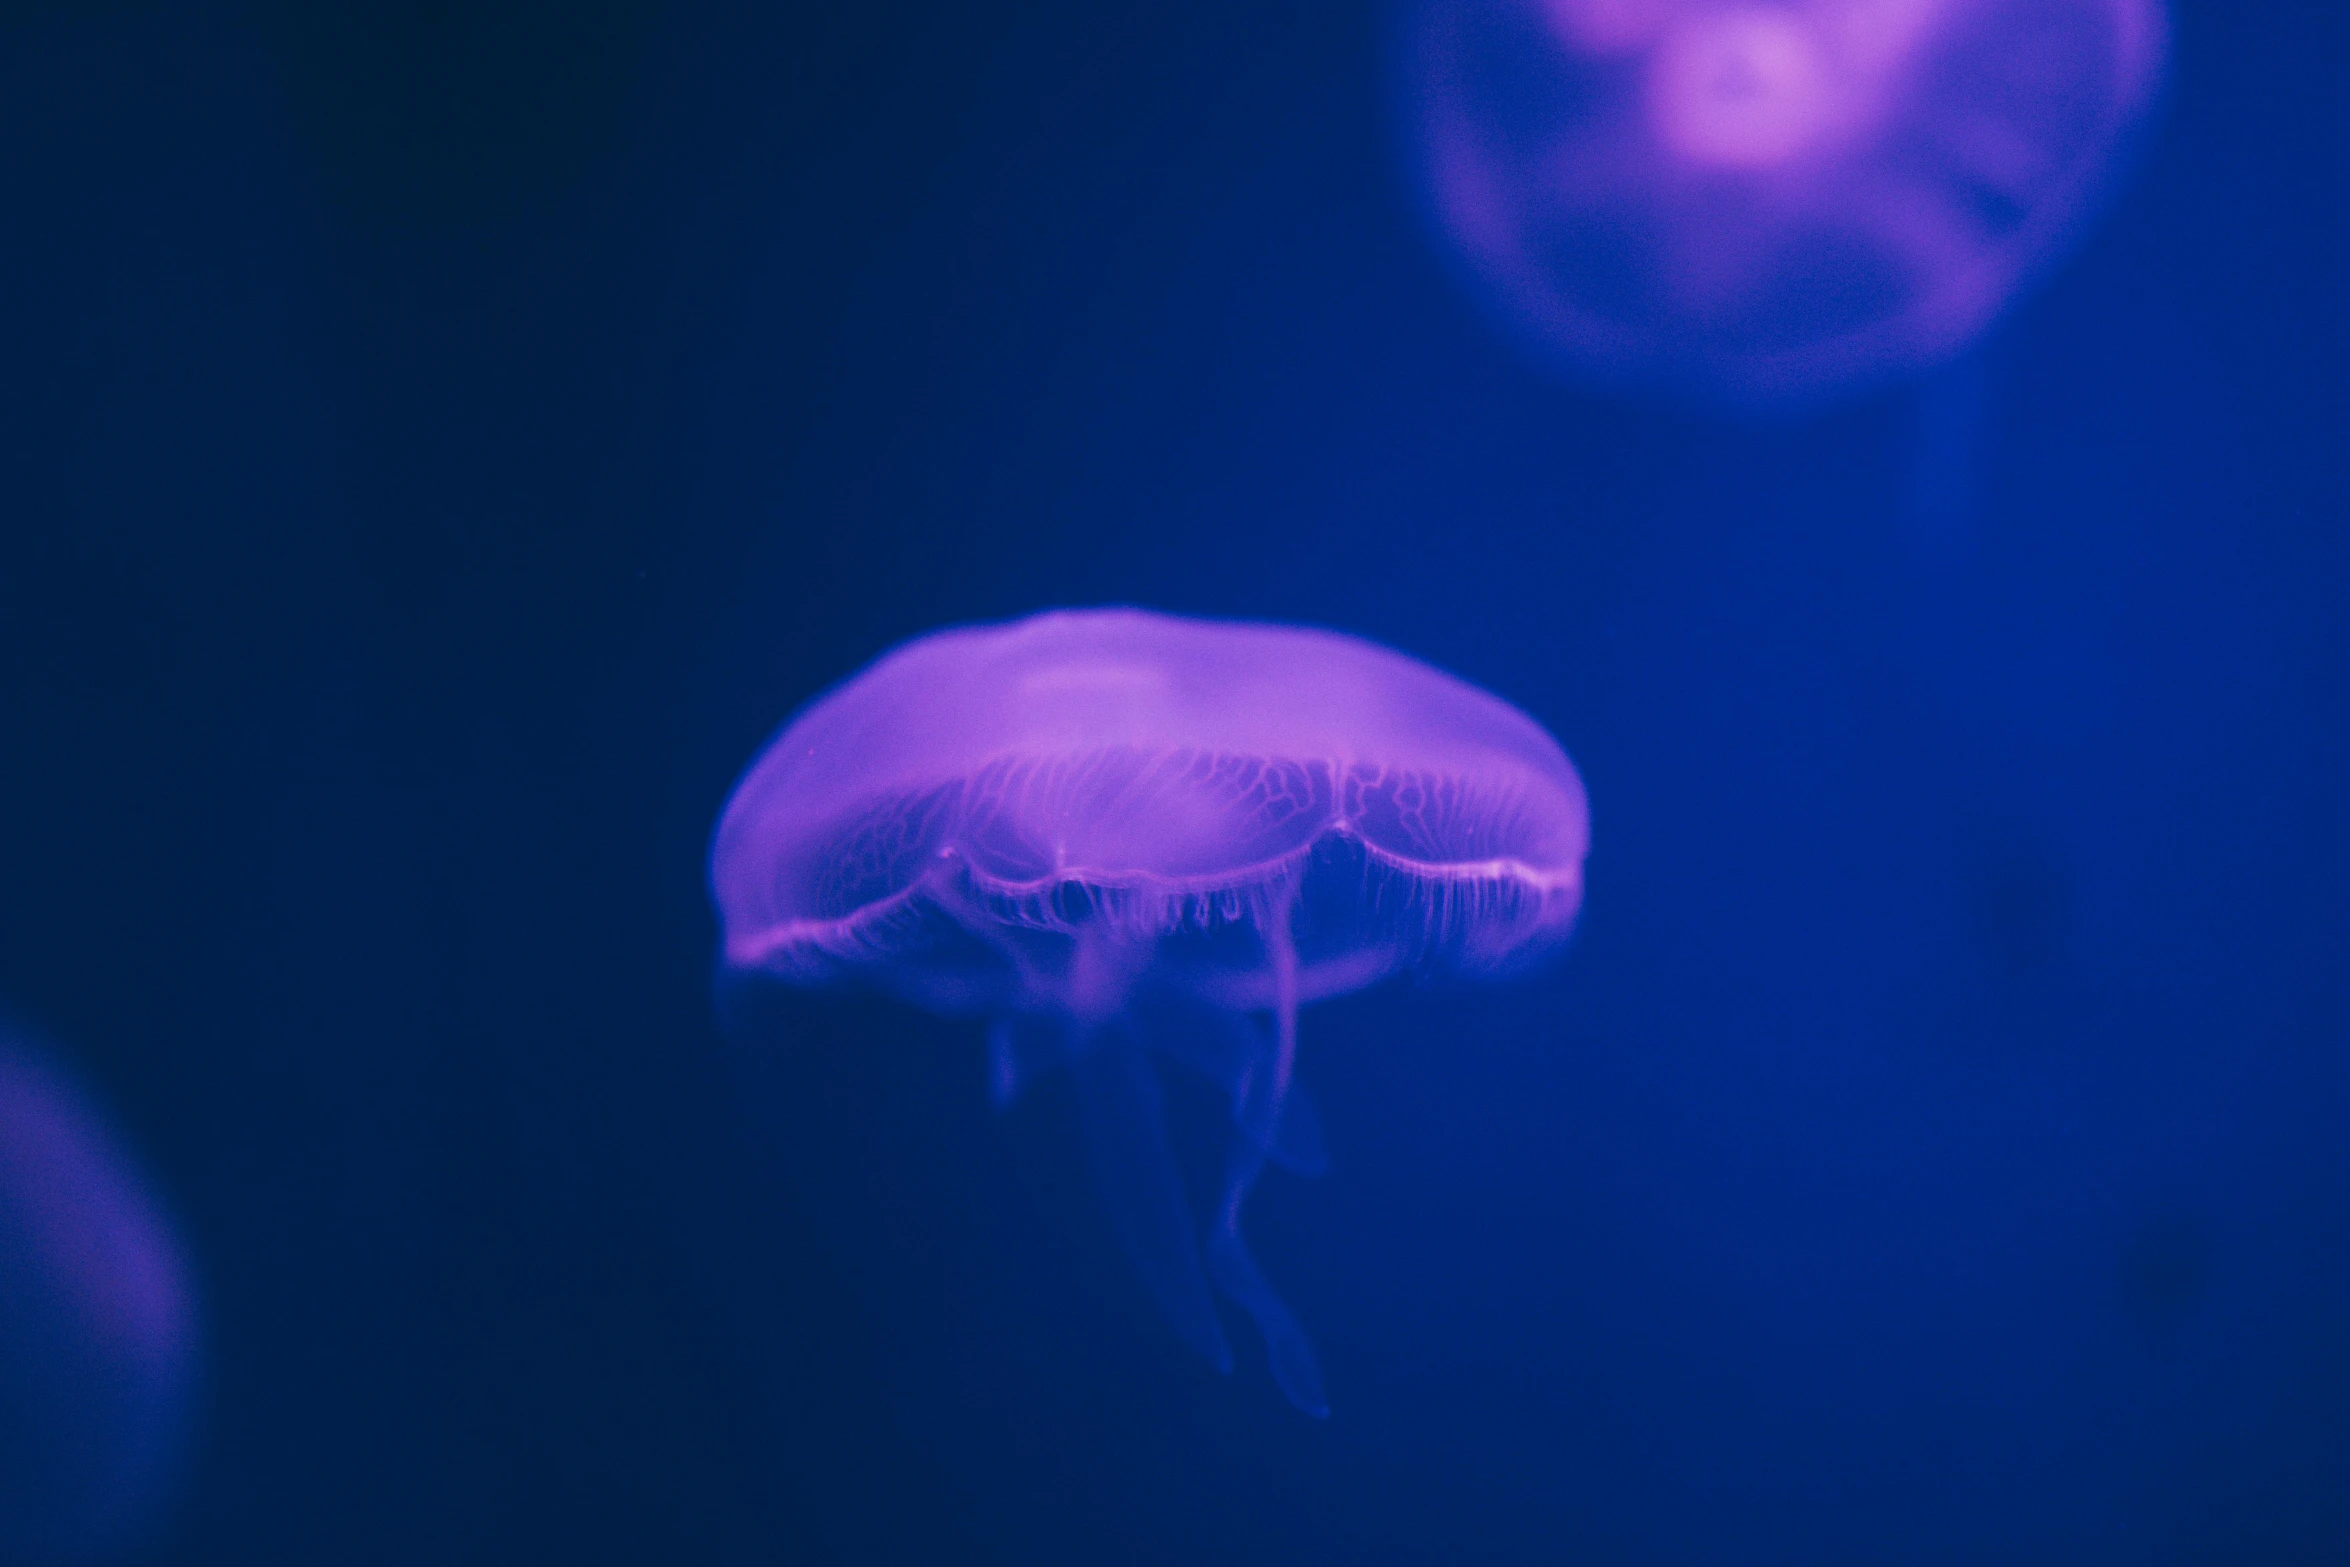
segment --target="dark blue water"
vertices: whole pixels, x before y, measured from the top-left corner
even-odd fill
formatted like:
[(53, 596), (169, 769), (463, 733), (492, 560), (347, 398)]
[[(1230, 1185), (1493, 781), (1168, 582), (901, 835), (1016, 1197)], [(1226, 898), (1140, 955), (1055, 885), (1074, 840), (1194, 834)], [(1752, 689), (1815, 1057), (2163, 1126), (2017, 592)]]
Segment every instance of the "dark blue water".
[[(1427, 242), (1391, 148), (1377, 17), (1347, 4), (857, 8), (357, 4), (335, 7), (48, 6), (0, 20), (0, 990), (113, 1104), (186, 1232), (210, 1323), (209, 1396), (179, 1517), (140, 1559), (161, 1562), (2335, 1563), (2350, 1555), (2350, 639), (2350, 104), (2335, 83), (2350, 40), (2327, 7), (2185, 5), (2164, 119), (2096, 237), (1958, 369), (1793, 423), (1749, 425), (1578, 392), (1500, 343)], [(1248, 1355), (1228, 1380), (1189, 1360), (1128, 1272), (1094, 1195), (1065, 1085), (990, 1112), (980, 1029), (863, 998), (756, 992), (719, 1021), (702, 856), (730, 782), (794, 708), (895, 642), (940, 624), (1103, 601), (1345, 627), (1498, 691), (1560, 735), (1589, 781), (1595, 824), (1584, 931), (1558, 968), (1508, 989), (1394, 990), (1310, 1009), (1299, 1047), (1336, 1166), (1323, 1182), (1267, 1177), (1251, 1240), (1322, 1348), (1334, 1417), (1298, 1418)], [(1212, 1135), (1206, 1095), (1175, 1102), (1178, 1136)]]

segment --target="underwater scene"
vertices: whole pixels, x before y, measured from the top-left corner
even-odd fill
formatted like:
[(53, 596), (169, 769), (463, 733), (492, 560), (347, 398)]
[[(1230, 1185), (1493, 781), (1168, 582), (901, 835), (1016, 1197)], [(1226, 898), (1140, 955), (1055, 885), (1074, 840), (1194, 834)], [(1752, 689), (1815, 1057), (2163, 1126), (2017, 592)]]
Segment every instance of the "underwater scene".
[(1088, 1567), (2328, 1567), (2350, 1560), (2350, 71), (2350, 15), (2212, 0), (1389, 0), (881, 7), (533, 0), (32, 0), (0, 10), (0, 400), (0, 1566), (713, 1562)]

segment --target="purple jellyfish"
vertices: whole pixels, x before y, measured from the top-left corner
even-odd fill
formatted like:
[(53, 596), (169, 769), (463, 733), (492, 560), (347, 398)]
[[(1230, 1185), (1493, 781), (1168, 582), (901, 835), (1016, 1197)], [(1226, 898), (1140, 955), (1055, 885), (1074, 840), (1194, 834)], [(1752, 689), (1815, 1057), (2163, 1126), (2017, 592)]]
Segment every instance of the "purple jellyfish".
[(2031, 273), (2073, 242), (2155, 93), (2168, 32), (2161, 0), (1416, 0), (1404, 42), (1405, 114), (1438, 225), (1504, 314), (1546, 355), (1609, 378), (1673, 383), (1748, 404), (1799, 401), (1949, 358), (1979, 333)]
[[(717, 829), (711, 869), (729, 965), (812, 985), (868, 981), (935, 1012), (988, 1015), (997, 1102), (1043, 1065), (1071, 1069), (1094, 1167), (1121, 1242), (1182, 1339), (1223, 1371), (1232, 1361), (1207, 1280), (1255, 1320), (1282, 1391), (1307, 1413), (1327, 1412), (1315, 1352), (1242, 1243), (1240, 1207), (1268, 1159), (1310, 1174), (1322, 1163), (1318, 1126), (1294, 1083), (1298, 1007), (1405, 971), (1502, 974), (1556, 950), (1575, 923), (1588, 836), (1585, 792), (1567, 755), (1537, 723), (1499, 699), (1389, 649), (1333, 632), (1115, 610), (1053, 612), (1005, 625), (939, 631), (896, 650), (791, 722), (740, 782)], [(1217, 1209), (1202, 1253), (1162, 1119), (1157, 1057), (1205, 1075), (1229, 1096), (1235, 1125)]]
[(133, 1544), (172, 1484), (182, 1452), (198, 1356), (193, 1297), (177, 1244), (128, 1159), (76, 1093), (33, 1055), (0, 1032), (0, 1561), (85, 1559)]

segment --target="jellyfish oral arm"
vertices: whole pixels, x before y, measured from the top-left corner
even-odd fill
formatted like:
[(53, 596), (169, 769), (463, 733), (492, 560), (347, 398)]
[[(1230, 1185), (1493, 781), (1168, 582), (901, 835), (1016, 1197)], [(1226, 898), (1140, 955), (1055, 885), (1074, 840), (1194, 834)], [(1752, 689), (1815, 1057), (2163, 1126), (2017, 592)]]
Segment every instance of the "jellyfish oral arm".
[[(1144, 1043), (1152, 1052), (1178, 1064), (1224, 1092), (1234, 1107), (1235, 1124), (1243, 1127), (1243, 1079), (1268, 1050), (1261, 1027), (1248, 1008), (1214, 1004), (1209, 998), (1193, 997), (1195, 1003), (1173, 1019), (1155, 1021), (1143, 1029)], [(1316, 1178), (1327, 1173), (1330, 1161), (1321, 1119), (1310, 1094), (1293, 1073), (1267, 1154), (1272, 1162), (1302, 1177)]]
[(1065, 1064), (1071, 1051), (1059, 1021), (1042, 1019), (1030, 1014), (1006, 1014), (993, 1019), (988, 1034), (990, 1101), (998, 1111), (1007, 1109), (1019, 1099), (1029, 1082), (1048, 1069)]
[(1284, 885), (1277, 893), (1265, 922), (1264, 933), (1275, 1001), (1275, 1030), (1271, 1049), (1242, 1071), (1234, 1109), (1239, 1131), (1232, 1144), (1224, 1193), (1208, 1242), (1208, 1271), (1219, 1289), (1252, 1316), (1265, 1340), (1271, 1370), (1284, 1395), (1302, 1412), (1326, 1419), (1329, 1409), (1318, 1359), (1300, 1323), (1274, 1290), (1247, 1248), (1240, 1231), (1240, 1211), (1274, 1144), (1294, 1069), (1299, 998), (1298, 965), (1291, 925), (1295, 895), (1294, 885)]
[[(1318, 1361), (1305, 1332), (1247, 1249), (1240, 1227), (1242, 1206), (1269, 1159), (1315, 1174), (1325, 1164), (1317, 1122), (1294, 1098), (1300, 970), (1292, 928), (1296, 884), (1284, 881), (1256, 911), (1274, 1004), (1269, 1033), (1239, 1014), (1201, 1008), (1153, 1040), (1130, 1005), (1134, 981), (1150, 945), (1095, 926), (1077, 932), (1059, 1016), (999, 1018), (989, 1038), (997, 1104), (1008, 1103), (1041, 1054), (1038, 1036), (1058, 1037), (1074, 1083), (1090, 1161), (1115, 1233), (1149, 1292), (1184, 1342), (1221, 1371), (1230, 1371), (1233, 1357), (1208, 1292), (1209, 1283), (1249, 1314), (1263, 1337), (1276, 1383), (1296, 1407), (1319, 1418), (1329, 1412)], [(1233, 1127), (1222, 1193), (1207, 1236), (1206, 1266), (1165, 1126), (1162, 1095), (1150, 1053), (1153, 1043), (1180, 1061), (1199, 1068), (1231, 1093)]]
[(1073, 1043), (1071, 1064), (1083, 1130), (1098, 1187), (1123, 1249), (1180, 1338), (1221, 1373), (1232, 1370), (1233, 1358), (1202, 1274), (1197, 1233), (1166, 1132), (1161, 1091), (1151, 1065), (1129, 1032), (1118, 1024), (1092, 1028)]
[[(1275, 1025), (1274, 1047), (1269, 1058), (1245, 1063), (1235, 1088), (1234, 1118), (1260, 1149), (1271, 1149), (1294, 1073), (1299, 992), (1299, 968), (1292, 929), (1295, 889), (1285, 886), (1277, 895), (1265, 923), (1264, 937), (1272, 979)], [(1227, 1204), (1236, 1210), (1240, 1193), (1232, 1195)]]

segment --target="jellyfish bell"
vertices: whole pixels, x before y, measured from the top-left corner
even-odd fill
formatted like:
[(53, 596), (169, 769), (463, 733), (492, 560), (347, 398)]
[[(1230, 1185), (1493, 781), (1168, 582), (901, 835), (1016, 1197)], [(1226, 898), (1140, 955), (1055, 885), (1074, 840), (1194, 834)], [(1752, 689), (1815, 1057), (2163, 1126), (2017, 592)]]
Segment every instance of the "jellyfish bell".
[(182, 1462), (198, 1357), (193, 1295), (179, 1244), (127, 1155), (80, 1094), (27, 1044), (0, 1027), (0, 1562), (81, 1562), (129, 1547), (154, 1523)]
[(1506, 320), (1539, 353), (1575, 371), (1615, 380), (1666, 384), (1746, 405), (1801, 404), (1951, 358), (2078, 238), (2155, 96), (2168, 30), (2161, 0), (1415, 0), (1402, 31), (1403, 117), (1436, 229)]
[[(1403, 972), (1501, 975), (1556, 952), (1578, 916), (1588, 832), (1583, 785), (1557, 741), (1514, 706), (1400, 653), (1334, 632), (1113, 609), (1048, 613), (1010, 624), (940, 631), (901, 647), (794, 719), (741, 779), (717, 827), (710, 868), (728, 965), (806, 984), (870, 983), (937, 1012), (990, 1016), (995, 1096), (1007, 1101), (1036, 1070), (1062, 1065), (1075, 1079), (1089, 1149), (1120, 1239), (1182, 1338), (1222, 1369), (1232, 1363), (1208, 1281), (1256, 1321), (1278, 1384), (1302, 1410), (1327, 1411), (1311, 1344), (1241, 1241), (1240, 1207), (1268, 1160), (1310, 1173), (1323, 1163), (1319, 1124), (1295, 1083), (1298, 1008)], [(1218, 1208), (1200, 1246), (1161, 1117), (1158, 1062), (1201, 1073), (1230, 1096), (1234, 1124)]]
[(1648, 118), (1660, 142), (1691, 165), (1761, 169), (1781, 166), (1813, 149), (1849, 114), (1814, 39), (1792, 16), (1759, 8), (1707, 19), (1710, 25), (1678, 27), (1658, 49), (1648, 83)]

